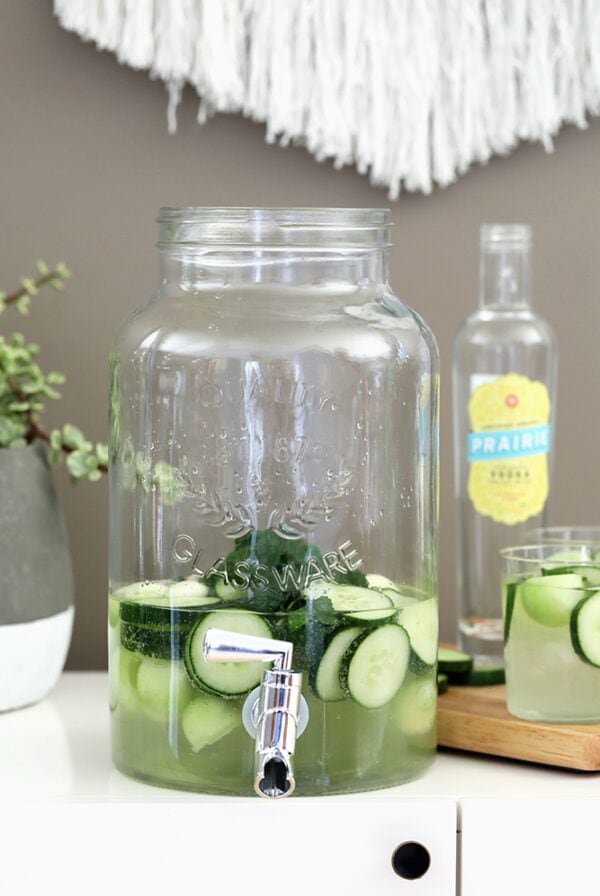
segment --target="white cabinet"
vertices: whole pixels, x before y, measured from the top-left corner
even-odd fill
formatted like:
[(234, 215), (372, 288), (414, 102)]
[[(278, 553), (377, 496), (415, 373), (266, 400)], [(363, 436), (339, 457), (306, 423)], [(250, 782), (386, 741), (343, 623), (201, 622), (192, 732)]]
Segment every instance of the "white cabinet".
[(460, 896), (530, 896), (563, 896), (577, 892), (600, 892), (598, 867), (600, 856), (598, 841), (600, 825), (600, 800), (598, 796), (597, 778), (590, 778), (590, 797), (583, 799), (554, 799), (549, 785), (547, 796), (530, 800), (515, 798), (509, 800), (493, 799), (466, 799), (461, 802), (461, 881)]
[[(297, 799), (275, 805), (253, 799), (190, 803), (95, 803), (4, 805), (2, 815), (2, 859), (0, 863), (0, 893), (12, 896), (31, 896), (44, 892), (73, 896), (113, 893), (164, 896), (169, 893), (189, 892), (252, 896), (281, 893), (285, 896), (323, 896), (336, 893), (352, 896), (412, 894), (419, 896), (455, 896), (456, 804), (450, 800), (357, 798), (321, 800)], [(416, 879), (399, 878), (391, 866), (394, 853), (401, 844), (415, 844), (400, 851), (399, 871), (418, 874), (430, 860), (428, 869)]]
[[(444, 752), (424, 777), (398, 788), (362, 794), (285, 800), (274, 804), (257, 798), (220, 798), (150, 787), (123, 776), (111, 767), (108, 740), (107, 683), (105, 674), (66, 674), (49, 700), (28, 709), (0, 715), (0, 896), (97, 896), (171, 896), (182, 892), (234, 896), (383, 896), (561, 896), (576, 890), (598, 893), (600, 777)], [(394, 873), (391, 857), (405, 843), (396, 863), (402, 873), (425, 871), (411, 880)]]

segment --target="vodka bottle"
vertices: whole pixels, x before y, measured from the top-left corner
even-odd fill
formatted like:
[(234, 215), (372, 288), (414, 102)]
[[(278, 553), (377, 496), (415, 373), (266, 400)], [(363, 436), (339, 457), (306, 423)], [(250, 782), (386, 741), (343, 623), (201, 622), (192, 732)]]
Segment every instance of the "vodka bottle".
[(454, 441), (459, 621), (459, 640), (461, 647), (474, 655), (480, 663), (500, 663), (502, 655), (502, 625), (500, 549), (525, 543), (528, 531), (544, 524), (549, 488), (557, 367), (557, 346), (551, 327), (530, 306), (530, 265), (531, 227), (518, 224), (481, 226), (480, 293), (479, 309), (461, 324), (455, 338), (453, 364)]

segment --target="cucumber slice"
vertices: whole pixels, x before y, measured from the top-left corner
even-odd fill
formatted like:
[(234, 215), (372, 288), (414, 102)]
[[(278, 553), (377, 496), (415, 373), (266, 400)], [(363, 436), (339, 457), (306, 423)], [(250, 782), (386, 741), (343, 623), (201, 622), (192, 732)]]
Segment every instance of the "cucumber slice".
[(202, 689), (228, 697), (235, 697), (247, 693), (260, 683), (265, 664), (260, 662), (218, 663), (208, 663), (203, 656), (204, 637), (208, 629), (217, 628), (233, 632), (268, 638), (272, 638), (272, 632), (265, 620), (257, 613), (241, 610), (226, 609), (207, 613), (191, 630), (186, 640), (184, 652), (184, 661), (187, 672), (193, 684)]
[(113, 598), (109, 597), (108, 604), (108, 608), (109, 626), (113, 628), (117, 627), (120, 619), (120, 613), (119, 602)]
[(353, 640), (343, 656), (340, 668), (340, 682), (343, 692), (355, 702), (368, 709), (375, 709), (384, 706), (396, 695), (403, 683), (408, 667), (410, 652), (410, 644), (406, 631), (395, 623), (389, 623), (363, 633)]
[(146, 658), (141, 663), (138, 670), (136, 683), (140, 704), (148, 716), (156, 721), (162, 722), (168, 720), (171, 711), (176, 712), (182, 708), (194, 695), (194, 691), (186, 675), (182, 664), (164, 660)]
[(529, 617), (543, 626), (556, 627), (567, 625), (574, 607), (582, 597), (581, 591), (584, 586), (582, 576), (572, 573), (565, 573), (549, 576), (531, 577), (524, 581), (521, 590), (522, 603), (526, 612)]
[(121, 648), (118, 652), (118, 658), (111, 653), (111, 678), (113, 674), (112, 663), (116, 660), (118, 664), (116, 674), (117, 681), (116, 690), (116, 701), (119, 711), (123, 710), (138, 711), (139, 700), (136, 685), (138, 672), (143, 658), (137, 654)]
[(185, 708), (182, 714), (181, 721), (183, 732), (191, 747), (193, 752), (198, 752), (204, 748), (217, 742), (228, 734), (241, 724), (241, 711), (239, 706), (230, 701), (223, 700), (216, 696), (208, 694), (202, 694), (190, 702)]
[(505, 646), (508, 642), (514, 609), (517, 591), (517, 582), (507, 582), (504, 587), (503, 600), (503, 641)]
[(374, 622), (389, 619), (396, 613), (396, 609), (388, 596), (377, 590), (373, 589), (326, 582), (317, 582), (308, 588), (306, 594), (308, 600), (324, 596), (329, 598), (335, 611), (351, 622), (368, 624)]
[[(216, 596), (200, 596), (185, 594), (174, 595), (168, 594), (161, 598), (154, 598), (151, 603), (144, 603), (137, 601), (122, 601), (121, 606), (121, 617), (122, 621), (144, 625), (168, 627), (169, 626), (186, 625), (191, 626), (198, 618), (198, 611), (220, 602)], [(180, 582), (178, 586), (188, 583)]]
[(429, 666), (433, 665), (436, 661), (438, 645), (438, 619), (437, 600), (431, 599), (415, 602), (399, 611), (397, 621), (408, 633), (412, 649), (422, 663)]
[(433, 731), (435, 726), (438, 690), (435, 682), (429, 677), (425, 679), (413, 679), (404, 684), (399, 695), (399, 712), (398, 717), (403, 734), (410, 738), (421, 737), (426, 734)]
[(600, 667), (600, 592), (596, 592), (579, 601), (573, 610), (570, 621), (570, 631), (573, 648), (579, 657), (587, 663), (596, 667)]
[(448, 674), (466, 674), (470, 672), (473, 666), (473, 657), (463, 652), (456, 650), (442, 647), (438, 647), (438, 671)]
[(181, 659), (186, 639), (191, 629), (192, 625), (143, 626), (135, 623), (121, 622), (121, 644), (127, 650), (141, 654), (145, 656), (160, 659)]
[(361, 627), (356, 626), (342, 629), (335, 633), (328, 642), (317, 668), (313, 688), (314, 692), (323, 702), (341, 701), (346, 696), (340, 684), (340, 667), (346, 651), (355, 638), (364, 631)]
[(450, 684), (475, 687), (502, 684), (505, 682), (505, 670), (503, 666), (494, 666), (490, 665), (480, 666), (474, 665), (470, 672), (465, 674), (448, 674)]
[(438, 673), (437, 678), (437, 691), (439, 695), (447, 692), (449, 684), (449, 680), (447, 675)]
[(223, 601), (233, 601), (241, 599), (245, 595), (245, 591), (238, 589), (231, 585), (226, 583), (221, 579), (219, 579), (215, 586), (216, 595)]
[[(379, 574), (368, 574), (366, 578), (370, 589), (377, 590), (389, 597), (395, 607), (400, 609), (413, 603), (417, 600), (416, 596), (403, 593), (400, 589), (391, 579)], [(403, 586), (405, 589), (409, 586)]]
[[(171, 585), (168, 592), (168, 597), (171, 605), (179, 608), (187, 606), (193, 606), (204, 601), (209, 595), (209, 589), (206, 584), (197, 579), (187, 579)], [(162, 599), (158, 605), (162, 605)], [(151, 601), (146, 602), (151, 603)]]
[(366, 575), (366, 578), (369, 588), (382, 591), (389, 589), (396, 591), (398, 590), (394, 582), (387, 577), (376, 573)]

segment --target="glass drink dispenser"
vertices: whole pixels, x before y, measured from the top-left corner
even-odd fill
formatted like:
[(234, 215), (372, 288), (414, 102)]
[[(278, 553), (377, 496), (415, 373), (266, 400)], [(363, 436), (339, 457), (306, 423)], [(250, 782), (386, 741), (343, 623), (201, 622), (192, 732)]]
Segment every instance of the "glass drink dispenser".
[(383, 209), (163, 209), (159, 215), (160, 285), (156, 294), (124, 323), (111, 355), (110, 559), (109, 631), (113, 759), (121, 771), (153, 784), (212, 793), (276, 797), (356, 791), (396, 785), (420, 775), (433, 759), (435, 744), (437, 613), (438, 364), (435, 341), (426, 324), (393, 293), (388, 283), (389, 213)]

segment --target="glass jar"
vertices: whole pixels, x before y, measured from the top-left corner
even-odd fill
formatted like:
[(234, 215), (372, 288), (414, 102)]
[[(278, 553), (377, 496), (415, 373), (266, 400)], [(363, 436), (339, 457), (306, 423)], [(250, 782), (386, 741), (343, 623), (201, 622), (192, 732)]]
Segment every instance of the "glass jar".
[(420, 775), (433, 759), (435, 744), (437, 617), (438, 364), (435, 340), (424, 322), (398, 299), (388, 286), (389, 213), (384, 209), (163, 209), (159, 215), (160, 285), (157, 293), (125, 322), (111, 356), (110, 569), (109, 627), (113, 760), (120, 770), (151, 783), (205, 792), (251, 794), (257, 747), (248, 732), (249, 702), (266, 666), (255, 662), (210, 666), (203, 654), (203, 637), (210, 628), (292, 643), (294, 669), (302, 672), (305, 731), (298, 736), (293, 758), (297, 793), (314, 794), (355, 791), (395, 785)]
[(600, 722), (600, 563), (596, 543), (586, 544), (580, 542), (566, 552), (558, 542), (502, 549), (504, 642), (508, 710), (516, 717), (528, 720), (579, 723)]

